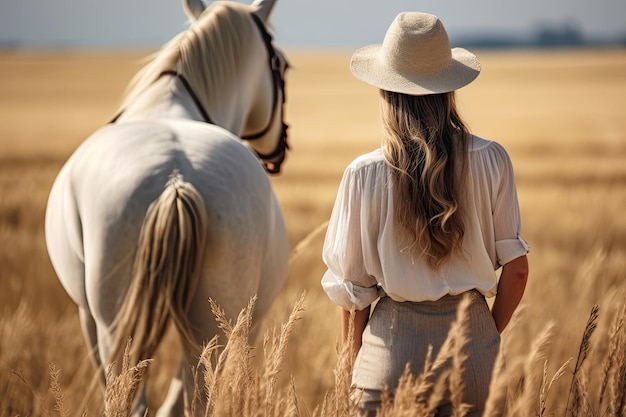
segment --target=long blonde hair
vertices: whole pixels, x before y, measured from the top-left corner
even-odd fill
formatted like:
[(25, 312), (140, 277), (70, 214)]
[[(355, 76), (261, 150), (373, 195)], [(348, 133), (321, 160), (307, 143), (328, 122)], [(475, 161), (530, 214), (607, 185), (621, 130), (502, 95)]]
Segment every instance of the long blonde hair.
[(382, 147), (386, 163), (392, 168), (395, 215), (395, 220), (402, 234), (403, 249), (411, 254), (423, 257), (433, 269), (438, 270), (455, 253), (460, 251), (465, 230), (463, 210), (463, 186), (470, 133), (457, 112), (454, 92), (421, 96), (413, 96), (381, 90), (381, 113), (385, 139)]

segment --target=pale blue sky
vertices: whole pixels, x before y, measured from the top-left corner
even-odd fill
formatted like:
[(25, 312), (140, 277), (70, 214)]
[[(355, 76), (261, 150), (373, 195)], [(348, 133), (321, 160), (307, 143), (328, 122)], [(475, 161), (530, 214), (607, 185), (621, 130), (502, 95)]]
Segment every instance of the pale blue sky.
[[(444, 23), (453, 41), (464, 35), (491, 33), (503, 33), (519, 36), (529, 36), (541, 25), (563, 25), (570, 22), (578, 26), (586, 38), (611, 37), (626, 38), (626, 0), (412, 0), (278, 0), (272, 19), (278, 43), (288, 46), (329, 47), (352, 47), (381, 42), (388, 25), (399, 12), (407, 10), (424, 11), (438, 15)], [(15, 43), (24, 46), (47, 47), (154, 47), (165, 42), (185, 27), (185, 19), (180, 0), (0, 0), (0, 44)]]

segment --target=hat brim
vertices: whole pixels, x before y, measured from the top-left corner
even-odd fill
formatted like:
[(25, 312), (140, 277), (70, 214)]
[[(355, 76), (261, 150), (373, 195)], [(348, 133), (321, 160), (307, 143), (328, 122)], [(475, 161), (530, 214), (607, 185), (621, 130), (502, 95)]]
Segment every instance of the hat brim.
[(455, 48), (451, 49), (452, 57), (450, 64), (445, 68), (433, 74), (404, 74), (388, 66), (383, 58), (381, 51), (382, 45), (378, 44), (364, 47), (359, 49), (353, 54), (350, 64), (350, 69), (354, 76), (366, 83), (384, 90), (412, 95), (423, 95), (444, 93), (456, 90), (472, 82), (480, 73), (480, 63), (475, 55), (463, 48)]

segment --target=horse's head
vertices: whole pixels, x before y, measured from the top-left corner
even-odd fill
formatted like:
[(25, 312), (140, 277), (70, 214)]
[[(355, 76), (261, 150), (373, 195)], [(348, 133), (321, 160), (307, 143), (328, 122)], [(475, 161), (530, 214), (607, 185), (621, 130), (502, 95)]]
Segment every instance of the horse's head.
[[(200, 28), (208, 22), (222, 19), (231, 21), (222, 26), (233, 26), (240, 35), (244, 34), (245, 38), (224, 44), (233, 49), (242, 49), (238, 51), (227, 51), (232, 55), (228, 58), (238, 63), (240, 76), (235, 94), (245, 99), (249, 105), (243, 117), (233, 119), (234, 133), (241, 137), (262, 161), (267, 172), (274, 174), (279, 173), (288, 148), (287, 139), (287, 126), (284, 122), (285, 74), (288, 64), (284, 53), (274, 45), (271, 35), (266, 28), (275, 0), (255, 0), (249, 7), (234, 3), (220, 2), (222, 7), (229, 11), (205, 12), (205, 6), (201, 0), (183, 0), (184, 9), (192, 24)], [(238, 16), (244, 7), (248, 8), (248, 16)], [(251, 25), (253, 36), (245, 35)], [(213, 53), (208, 59), (217, 59)], [(222, 38), (229, 37), (222, 32)], [(245, 73), (245, 80), (240, 75)], [(213, 90), (206, 93), (212, 95)]]

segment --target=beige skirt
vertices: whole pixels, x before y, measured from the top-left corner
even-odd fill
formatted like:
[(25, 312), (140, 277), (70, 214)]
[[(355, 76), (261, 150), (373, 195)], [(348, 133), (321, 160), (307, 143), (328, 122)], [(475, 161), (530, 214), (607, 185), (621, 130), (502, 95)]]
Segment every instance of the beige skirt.
[[(458, 305), (464, 294), (456, 296), (446, 296), (437, 301), (417, 302), (397, 302), (388, 297), (381, 298), (376, 305), (363, 334), (363, 343), (355, 362), (352, 384), (352, 394), (359, 407), (359, 416), (374, 416), (376, 411), (381, 405), (381, 395), (385, 388), (392, 397), (407, 364), (411, 367), (411, 372), (415, 375), (422, 374), (429, 346), (433, 348), (432, 355), (434, 359), (441, 348), (456, 317)], [(489, 391), (489, 387), (494, 364), (500, 347), (500, 337), (487, 304), (483, 295), (474, 290), (468, 292), (471, 301), (468, 311), (468, 341), (462, 351), (468, 356), (464, 363), (463, 379), (465, 388), (462, 401), (473, 406), (468, 416), (481, 416)], [(449, 398), (444, 398), (439, 404), (437, 416), (447, 415), (452, 411)], [(448, 362), (442, 369), (449, 369), (452, 362)]]

